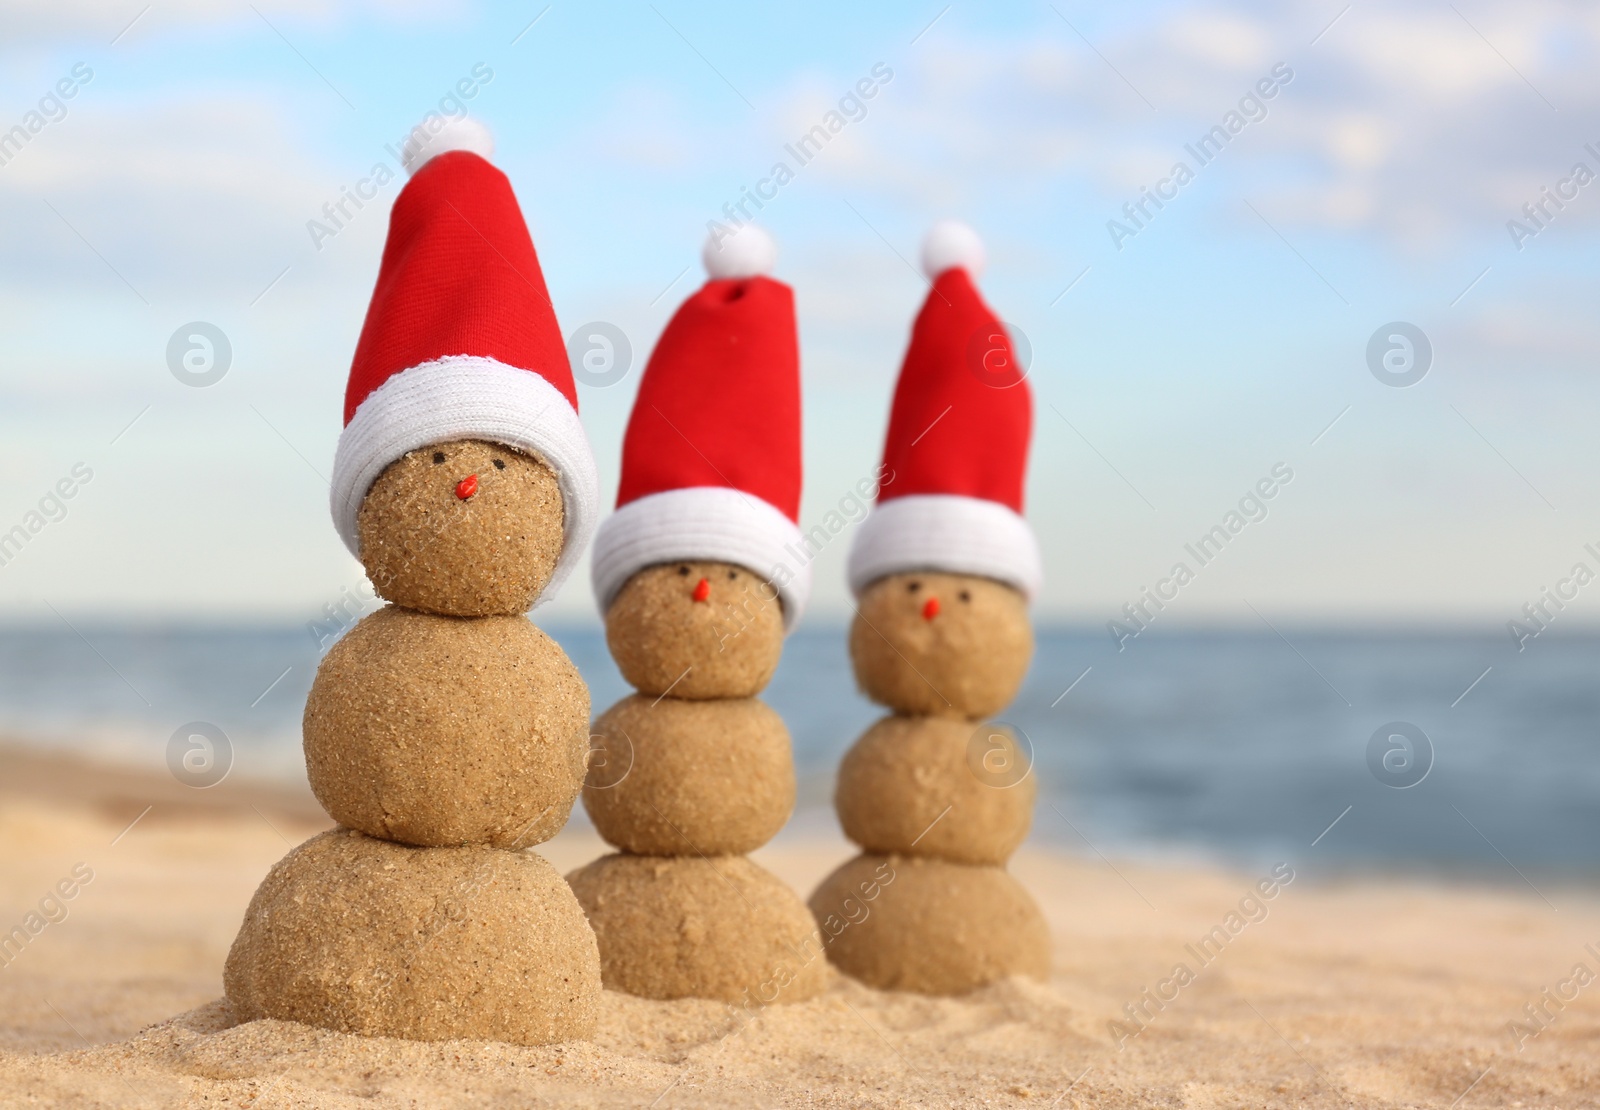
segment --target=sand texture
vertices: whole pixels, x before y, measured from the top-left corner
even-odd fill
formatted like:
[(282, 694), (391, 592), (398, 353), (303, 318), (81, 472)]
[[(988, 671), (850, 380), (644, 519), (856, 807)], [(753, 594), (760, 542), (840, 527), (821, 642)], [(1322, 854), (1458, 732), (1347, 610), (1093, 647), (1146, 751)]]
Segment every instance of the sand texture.
[[(1592, 891), (1530, 875), (1537, 893), (1507, 869), (1503, 887), (1331, 877), (1321, 865), (1320, 814), (1288, 858), (1297, 877), (1123, 1047), (1109, 1024), (1193, 958), (1187, 949), (1233, 914), (1263, 874), (1044, 853), (1026, 844), (1009, 868), (1041, 903), (1054, 942), (1050, 981), (1008, 980), (956, 999), (876, 992), (835, 973), (817, 998), (749, 1013), (703, 999), (661, 1003), (604, 991), (594, 1041), (533, 1048), (481, 1041), (417, 1042), (335, 1033), (275, 1019), (237, 1024), (221, 998), (223, 962), (253, 892), (271, 866), (319, 827), (311, 797), (228, 780), (206, 792), (174, 787), (173, 779), (3, 752), (0, 779), (0, 930), (20, 926), (80, 863), (94, 874), (19, 949), (7, 949), (0, 985), (0, 1106), (384, 1109), (406, 1107), (683, 1107), (1434, 1108), (1572, 1108), (1600, 1106), (1600, 981), (1583, 989), (1521, 1046), (1507, 1026), (1584, 964), (1600, 973), (1600, 901)], [(755, 858), (796, 890), (809, 891), (855, 852), (842, 838), (806, 840), (792, 826)], [(565, 874), (607, 851), (594, 835), (572, 828), (537, 849)]]
[(1024, 839), (1031, 825), (1038, 782), (1029, 771), (1030, 758), (1009, 730), (949, 718), (891, 716), (874, 723), (850, 749), (840, 764), (834, 802), (845, 835), (869, 853), (916, 855), (973, 864), (1004, 864)]
[(814, 891), (808, 901), (827, 943), (828, 958), (842, 971), (874, 988), (955, 996), (1016, 974), (1045, 979), (1050, 965), (1050, 930), (1031, 895), (1002, 868), (912, 857), (862, 855), (845, 863)]
[(631, 576), (609, 605), (605, 620), (608, 647), (624, 677), (637, 691), (654, 696), (670, 691), (674, 697), (689, 699), (744, 698), (757, 696), (772, 678), (782, 652), (784, 634), (781, 603), (774, 588), (749, 569), (715, 561), (683, 561), (648, 567)]
[(1012, 702), (1027, 672), (1034, 642), (1025, 599), (1019, 591), (984, 577), (917, 571), (886, 576), (869, 585), (861, 596), (847, 641), (854, 674), (861, 691), (872, 700), (902, 714), (947, 716), (976, 720), (995, 715)]
[(436, 616), (388, 606), (369, 615), (329, 650), (318, 670), (304, 713), (303, 735), (308, 776), (316, 794), (337, 822), (377, 837), (420, 846), (487, 844), (499, 847), (527, 847), (551, 838), (565, 823), (583, 782), (588, 748), (588, 690), (574, 666), (555, 642), (521, 615), (470, 619)]
[(821, 939), (808, 911), (795, 892), (766, 870), (742, 856), (671, 858), (613, 853), (567, 876), (597, 936), (604, 986), (649, 999), (712, 998), (745, 1007), (802, 1001), (819, 993), (829, 977)]
[(357, 513), (362, 561), (379, 596), (407, 608), (454, 616), (514, 615), (528, 612), (551, 578), (563, 547), (564, 509), (557, 476), (543, 461), (498, 444), (467, 440), (422, 447), (391, 463), (372, 485)]
[(615, 704), (592, 725), (590, 767), (583, 793), (584, 807), (604, 840), (625, 851), (649, 855), (734, 855), (749, 852), (773, 839), (793, 811), (796, 787), (789, 734), (780, 716), (757, 699), (690, 700), (632, 695)]
[(570, 889), (550, 864), (534, 853), (482, 848), (413, 848), (339, 829), (317, 835), (275, 865), (251, 901), (225, 967), (223, 986), (235, 1017), (292, 1019), (334, 1030), (424, 1040), (475, 1038), (544, 1045), (589, 1036), (594, 1028), (601, 973), (594, 937)]

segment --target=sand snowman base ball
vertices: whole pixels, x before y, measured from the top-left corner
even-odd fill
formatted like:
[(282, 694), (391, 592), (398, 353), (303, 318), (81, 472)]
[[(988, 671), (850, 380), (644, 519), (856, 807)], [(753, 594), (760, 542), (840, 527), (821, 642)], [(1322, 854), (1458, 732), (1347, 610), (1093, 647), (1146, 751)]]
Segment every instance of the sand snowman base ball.
[(596, 934), (605, 987), (652, 999), (705, 998), (746, 1005), (798, 1001), (817, 995), (827, 981), (827, 967), (813, 919), (796, 895), (778, 879), (744, 857), (668, 858), (617, 854), (606, 856), (567, 876)]
[(596, 941), (571, 890), (549, 863), (535, 854), (478, 848), (410, 848), (339, 828), (312, 838), (275, 865), (254, 895), (227, 960), (223, 986), (239, 1019), (278, 1018), (346, 1032), (421, 1040), (484, 1039), (531, 1045), (586, 1038), (595, 1030), (601, 984)]
[(455, 616), (526, 614), (551, 578), (563, 547), (564, 508), (557, 476), (542, 460), (498, 444), (468, 439), (418, 448), (390, 464), (370, 487), (360, 507), (357, 522), (363, 564), (379, 596), (410, 609)]
[(483, 844), (521, 848), (547, 840), (564, 826), (583, 781), (588, 747), (588, 691), (577, 671), (558, 645), (521, 615), (461, 620), (387, 607), (368, 616), (330, 650), (318, 670), (304, 713), (303, 735), (308, 777), (318, 799), (339, 823), (382, 838), (423, 846)]
[(850, 657), (859, 686), (871, 700), (904, 714), (951, 716), (976, 720), (996, 714), (1012, 701), (1026, 674), (1034, 646), (1024, 595), (997, 581), (977, 576), (922, 572), (889, 575), (870, 584), (862, 594), (849, 636)]
[(789, 734), (778, 714), (757, 699), (691, 701), (633, 695), (616, 704), (592, 725), (590, 767), (583, 795), (585, 808), (603, 839), (624, 851), (648, 855), (739, 855), (766, 844), (782, 827), (793, 809), (796, 788)]
[(1047, 978), (1050, 961), (1050, 933), (1041, 912), (1027, 891), (1004, 870), (928, 859), (864, 855), (845, 863), (818, 886), (809, 903), (827, 945), (828, 958), (837, 968), (872, 987), (952, 996), (1015, 974)]
[(781, 656), (784, 632), (781, 603), (773, 586), (748, 569), (722, 562), (686, 561), (648, 567), (629, 578), (608, 607), (605, 618), (608, 646), (626, 681), (641, 693), (691, 699), (744, 698), (756, 696), (769, 682)]
[(972, 864), (1002, 865), (1023, 841), (1031, 825), (1036, 788), (1027, 753), (1007, 729), (947, 718), (889, 716), (873, 725), (848, 752), (840, 765), (834, 801), (845, 836), (871, 854), (905, 853)]

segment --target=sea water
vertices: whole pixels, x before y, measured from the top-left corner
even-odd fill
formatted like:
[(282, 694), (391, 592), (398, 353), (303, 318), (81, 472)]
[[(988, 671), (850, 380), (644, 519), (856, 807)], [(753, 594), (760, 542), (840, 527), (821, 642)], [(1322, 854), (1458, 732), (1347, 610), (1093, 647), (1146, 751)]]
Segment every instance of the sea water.
[[(1277, 631), (1193, 630), (1148, 633), (1119, 647), (1102, 629), (1045, 629), (1021, 695), (1000, 717), (1023, 735), (1039, 790), (1033, 838), (1090, 857), (1195, 857), (1249, 866), (1274, 859), (1316, 859), (1334, 868), (1481, 875), (1532, 884), (1540, 874), (1600, 872), (1600, 635), (1551, 633), (1518, 648), (1501, 630), (1339, 631), (1281, 628)], [(106, 627), (75, 623), (0, 630), (0, 735), (14, 741), (68, 749), (165, 768), (173, 735), (195, 721), (215, 725), (230, 741), (233, 775), (302, 778), (299, 719), (323, 646), (303, 627)], [(766, 699), (789, 722), (800, 780), (799, 829), (828, 824), (832, 772), (849, 744), (881, 713), (855, 691), (842, 628), (812, 626), (793, 635)], [(628, 692), (597, 628), (550, 628), (589, 681), (597, 713)]]

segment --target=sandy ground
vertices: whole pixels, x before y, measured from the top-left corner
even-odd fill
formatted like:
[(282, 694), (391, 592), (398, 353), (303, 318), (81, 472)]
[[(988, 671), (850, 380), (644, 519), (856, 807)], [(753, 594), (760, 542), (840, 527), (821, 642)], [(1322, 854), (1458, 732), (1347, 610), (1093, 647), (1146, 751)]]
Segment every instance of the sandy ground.
[[(201, 793), (152, 776), (0, 749), (0, 931), (22, 923), (64, 881), (73, 897), (45, 905), (51, 920), (0, 969), (0, 1105), (317, 1107), (580, 1106), (1539, 1107), (1600, 1106), (1600, 899), (1574, 888), (1423, 886), (1413, 881), (1313, 882), (1311, 849), (1277, 896), (1233, 920), (1239, 931), (1204, 967), (1190, 946), (1227, 919), (1262, 877), (1023, 852), (1012, 868), (1043, 903), (1056, 941), (1052, 981), (1002, 983), (955, 1001), (879, 993), (840, 979), (818, 1000), (769, 1008), (748, 1021), (711, 1002), (652, 1003), (608, 993), (596, 1041), (534, 1050), (478, 1041), (426, 1044), (348, 1036), (271, 1020), (235, 1026), (219, 994), (222, 963), (250, 894), (271, 863), (326, 823), (306, 794), (227, 782)], [(804, 893), (851, 852), (841, 840), (782, 838), (757, 858)], [(603, 851), (593, 836), (570, 830), (540, 850), (566, 871)], [(1171, 978), (1179, 962), (1197, 974), (1185, 985)], [(1142, 1004), (1141, 1033), (1124, 1011)], [(1549, 1019), (1528, 1017), (1527, 1005), (1543, 1006)]]

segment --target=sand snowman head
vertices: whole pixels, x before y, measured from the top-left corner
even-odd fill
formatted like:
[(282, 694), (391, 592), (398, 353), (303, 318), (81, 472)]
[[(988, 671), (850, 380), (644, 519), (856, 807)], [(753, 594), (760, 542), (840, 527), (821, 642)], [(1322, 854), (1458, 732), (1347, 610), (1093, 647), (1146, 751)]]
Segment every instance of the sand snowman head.
[(902, 713), (975, 719), (996, 713), (1012, 701), (1026, 673), (1033, 646), (1026, 599), (1018, 589), (987, 577), (928, 571), (913, 571), (883, 576), (861, 592), (849, 639), (852, 662), (860, 688), (873, 700)]
[(537, 457), (499, 444), (468, 438), (411, 450), (386, 468), (367, 493), (358, 515), (361, 560), (379, 596), (405, 607), (444, 615), (477, 616), (523, 613), (529, 610), (552, 578), (562, 550), (564, 514), (560, 486), (554, 471)]
[(778, 664), (784, 637), (783, 607), (779, 593), (769, 581), (745, 567), (715, 560), (685, 560), (648, 567), (629, 577), (605, 613), (608, 646), (627, 681), (642, 693), (689, 698), (752, 697), (765, 688)]

